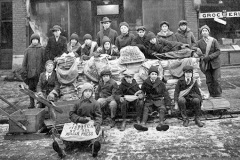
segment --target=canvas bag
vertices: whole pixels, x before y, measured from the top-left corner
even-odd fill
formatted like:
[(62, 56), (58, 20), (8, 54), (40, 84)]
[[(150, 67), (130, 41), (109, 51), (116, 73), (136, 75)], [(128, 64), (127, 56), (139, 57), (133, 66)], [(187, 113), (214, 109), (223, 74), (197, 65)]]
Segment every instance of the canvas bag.
[(60, 137), (62, 140), (71, 141), (88, 141), (96, 138), (100, 136), (101, 132), (101, 129), (98, 135), (97, 136), (96, 131), (94, 125), (94, 120), (93, 122), (92, 120), (85, 124), (77, 123), (77, 124), (72, 122), (70, 123), (65, 123), (61, 134)]

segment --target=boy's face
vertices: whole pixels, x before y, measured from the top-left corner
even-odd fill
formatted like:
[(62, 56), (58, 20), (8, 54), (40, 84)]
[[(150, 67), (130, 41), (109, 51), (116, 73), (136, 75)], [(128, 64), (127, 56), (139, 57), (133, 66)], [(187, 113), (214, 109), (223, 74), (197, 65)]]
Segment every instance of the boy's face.
[(156, 44), (156, 38), (152, 38), (150, 41), (150, 43), (155, 44)]
[(191, 72), (185, 72), (184, 74), (187, 79), (192, 77), (193, 73)]
[(110, 75), (103, 75), (102, 77), (104, 82), (106, 83), (106, 82), (110, 80)]
[(109, 28), (111, 23), (109, 22), (105, 22), (102, 24), (104, 29), (105, 30)]
[(85, 42), (86, 45), (90, 45), (92, 41), (91, 39), (86, 39)]
[(209, 32), (208, 29), (203, 29), (202, 32), (202, 36), (204, 37), (208, 37), (209, 36)]
[(165, 33), (168, 29), (168, 26), (165, 24), (163, 24), (161, 28)]
[(52, 64), (48, 64), (49, 65), (45, 65), (47, 66), (45, 67), (47, 72), (50, 73), (53, 71), (54, 65)]
[(104, 44), (104, 48), (105, 50), (109, 50), (110, 48), (110, 42), (105, 42)]
[(77, 41), (76, 39), (71, 39), (71, 45), (74, 46), (76, 45)]
[(83, 93), (83, 97), (87, 99), (91, 97), (92, 95), (92, 90), (90, 89), (86, 89)]
[(32, 39), (32, 43), (33, 45), (37, 45), (39, 43), (38, 39)]
[(180, 29), (182, 30), (186, 30), (187, 26), (184, 24), (185, 25), (180, 25)]
[(136, 33), (140, 36), (138, 37), (143, 37), (145, 33), (145, 31), (144, 30), (140, 30)]
[(59, 30), (54, 30), (53, 33), (55, 37), (59, 37), (61, 33), (61, 31)]
[(120, 29), (121, 33), (124, 33), (122, 34), (128, 33), (128, 27), (123, 25), (123, 27), (122, 25)]
[(131, 84), (133, 80), (133, 77), (131, 76), (125, 76), (125, 78), (126, 82)]
[(157, 78), (158, 74), (155, 72), (151, 72), (150, 75), (149, 75), (151, 80), (155, 81)]

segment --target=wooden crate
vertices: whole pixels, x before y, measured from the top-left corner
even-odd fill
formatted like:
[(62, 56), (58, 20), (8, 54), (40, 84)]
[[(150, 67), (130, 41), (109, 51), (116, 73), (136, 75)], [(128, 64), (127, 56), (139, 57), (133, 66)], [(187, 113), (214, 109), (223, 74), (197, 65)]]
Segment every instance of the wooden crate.
[(10, 120), (9, 121), (9, 133), (32, 133), (36, 132), (43, 127), (43, 123), (45, 116), (45, 110), (40, 108), (35, 108), (37, 109), (28, 109), (22, 110), (22, 115), (19, 110), (10, 115), (15, 119), (15, 120), (20, 122), (20, 124), (23, 120), (27, 120), (28, 122), (27, 124), (23, 124), (25, 125), (27, 130), (26, 131), (21, 128), (15, 124), (15, 123)]
[(74, 105), (75, 104), (80, 100), (71, 100), (69, 101), (64, 101), (58, 102), (54, 102), (57, 107), (62, 109), (63, 111), (63, 113), (61, 114), (55, 111), (51, 110), (49, 110), (50, 116), (50, 118), (54, 120), (56, 125), (60, 124), (69, 123), (70, 121), (69, 116), (69, 112)]

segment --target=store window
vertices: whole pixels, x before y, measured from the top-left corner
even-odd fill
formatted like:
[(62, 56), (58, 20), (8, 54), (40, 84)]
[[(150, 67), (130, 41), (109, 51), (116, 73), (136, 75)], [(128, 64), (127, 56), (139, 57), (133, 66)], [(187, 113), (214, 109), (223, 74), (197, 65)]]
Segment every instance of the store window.
[(240, 1), (238, 0), (202, 0), (202, 4), (200, 8), (199, 23), (200, 27), (206, 24), (210, 27), (211, 31), (210, 35), (217, 39), (223, 48), (227, 48), (228, 46), (236, 44), (236, 45), (240, 45)]
[(1, 6), (1, 20), (0, 18), (1, 24), (1, 49), (12, 49), (13, 44), (12, 41), (13, 37), (12, 39), (12, 2), (2, 2), (0, 8)]

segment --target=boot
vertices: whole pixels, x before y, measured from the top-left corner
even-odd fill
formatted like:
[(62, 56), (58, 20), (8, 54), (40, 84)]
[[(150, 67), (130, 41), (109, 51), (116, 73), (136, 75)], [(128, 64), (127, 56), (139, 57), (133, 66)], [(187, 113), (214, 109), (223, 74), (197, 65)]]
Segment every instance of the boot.
[(167, 131), (169, 129), (169, 125), (166, 125), (162, 122), (164, 122), (164, 113), (165, 115), (164, 111), (160, 111), (159, 116), (159, 123), (157, 127), (156, 128), (157, 131)]
[(110, 128), (113, 128), (115, 126), (116, 122), (115, 123), (115, 118), (111, 118)]
[(184, 119), (183, 121), (183, 125), (184, 127), (188, 127), (189, 123), (189, 119)]
[(95, 141), (92, 146), (92, 155), (93, 157), (97, 157), (98, 153), (101, 148), (101, 145), (99, 141)]
[(120, 131), (124, 131), (126, 127), (126, 120), (123, 120), (120, 130)]
[(195, 124), (199, 127), (203, 127), (203, 124), (197, 116), (195, 119)]
[(146, 123), (142, 124), (134, 124), (134, 128), (139, 131), (148, 131), (148, 129), (146, 125)]

